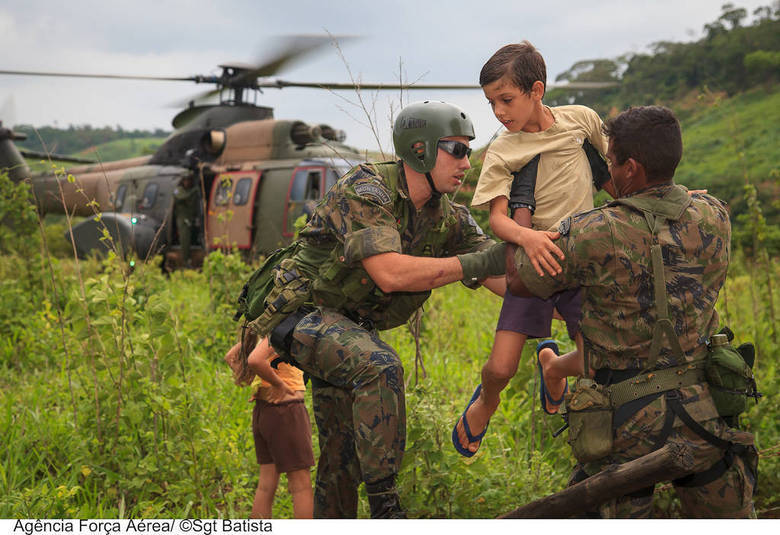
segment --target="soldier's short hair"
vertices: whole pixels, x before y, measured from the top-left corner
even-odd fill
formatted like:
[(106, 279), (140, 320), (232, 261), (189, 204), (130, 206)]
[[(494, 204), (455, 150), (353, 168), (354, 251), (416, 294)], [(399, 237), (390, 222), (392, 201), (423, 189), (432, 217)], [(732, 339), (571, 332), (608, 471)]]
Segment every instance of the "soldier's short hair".
[(680, 124), (671, 109), (660, 106), (643, 106), (641, 107), (632, 107), (613, 118), (606, 121), (602, 129), (612, 142), (612, 149), (619, 165), (631, 158), (643, 165), (649, 181), (658, 181), (672, 178), (681, 159), (683, 151)]
[(534, 83), (539, 80), (546, 87), (546, 65), (541, 53), (529, 42), (525, 40), (520, 43), (506, 45), (499, 49), (484, 65), (480, 73), (479, 83), (483, 87), (498, 80), (507, 75), (514, 85), (526, 93), (530, 92)]

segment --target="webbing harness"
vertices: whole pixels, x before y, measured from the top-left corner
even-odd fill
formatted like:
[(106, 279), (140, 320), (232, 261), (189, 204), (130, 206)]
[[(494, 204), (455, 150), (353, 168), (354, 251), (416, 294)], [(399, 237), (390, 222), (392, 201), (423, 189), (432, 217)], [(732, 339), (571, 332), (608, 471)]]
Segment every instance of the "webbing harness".
[(644, 370), (634, 377), (607, 387), (614, 408), (616, 409), (629, 402), (652, 394), (670, 391), (700, 383), (704, 380), (704, 359), (702, 359), (672, 367), (656, 370), (664, 336), (668, 340), (673, 356), (680, 362), (684, 362), (684, 354), (669, 316), (662, 250), (657, 238), (659, 220), (666, 219), (636, 206), (632, 203), (625, 202), (629, 205), (641, 209), (652, 235), (654, 243), (651, 248), (656, 318), (654, 326), (649, 358)]
[[(642, 199), (627, 198), (614, 201), (640, 210), (643, 214), (653, 237), (651, 255), (653, 272), (656, 319), (654, 326), (649, 358), (645, 369), (635, 376), (606, 387), (616, 415), (621, 406), (652, 394), (664, 394), (668, 408), (660, 435), (654, 444), (653, 451), (663, 446), (671, 433), (676, 416), (699, 437), (718, 448), (724, 450), (724, 457), (706, 471), (689, 475), (674, 481), (679, 485), (691, 487), (704, 485), (720, 477), (731, 465), (735, 454), (739, 455), (746, 450), (746, 446), (730, 442), (712, 434), (690, 416), (681, 401), (680, 388), (704, 382), (704, 358), (676, 366), (655, 370), (664, 335), (668, 340), (672, 354), (679, 362), (684, 360), (684, 353), (669, 317), (662, 250), (657, 237), (658, 226), (668, 217), (652, 211)], [(589, 369), (588, 351), (585, 351), (585, 370)], [(624, 415), (619, 419), (625, 421), (629, 416)], [(632, 414), (644, 406), (640, 404)]]

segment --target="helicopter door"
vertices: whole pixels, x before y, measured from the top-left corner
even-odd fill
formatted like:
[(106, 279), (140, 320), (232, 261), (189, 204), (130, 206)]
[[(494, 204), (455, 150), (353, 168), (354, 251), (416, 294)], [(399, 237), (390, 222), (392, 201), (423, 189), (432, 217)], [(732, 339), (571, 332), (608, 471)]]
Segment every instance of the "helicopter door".
[(210, 248), (229, 248), (234, 246), (240, 249), (249, 249), (252, 244), (252, 228), (253, 214), (255, 205), (254, 200), (261, 174), (258, 170), (250, 172), (238, 172), (222, 173), (217, 176), (213, 183), (208, 204), (209, 208), (206, 220), (206, 229), (207, 241)]
[(322, 198), (324, 191), (324, 183), (325, 167), (298, 167), (293, 174), (288, 192), (288, 200), (285, 212), (285, 224), (283, 233), (284, 237), (292, 237), (295, 232), (295, 221), (303, 214), (311, 215), (314, 204)]

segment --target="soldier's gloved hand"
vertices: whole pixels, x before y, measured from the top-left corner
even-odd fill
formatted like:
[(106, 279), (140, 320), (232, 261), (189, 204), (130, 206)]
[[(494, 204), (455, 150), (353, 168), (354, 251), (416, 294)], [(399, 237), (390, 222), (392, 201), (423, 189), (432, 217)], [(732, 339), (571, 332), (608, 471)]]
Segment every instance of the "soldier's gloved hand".
[(463, 272), (463, 282), (467, 284), (482, 280), (489, 277), (503, 275), (505, 271), (506, 242), (495, 244), (484, 250), (477, 252), (458, 255), (457, 257), (461, 264)]

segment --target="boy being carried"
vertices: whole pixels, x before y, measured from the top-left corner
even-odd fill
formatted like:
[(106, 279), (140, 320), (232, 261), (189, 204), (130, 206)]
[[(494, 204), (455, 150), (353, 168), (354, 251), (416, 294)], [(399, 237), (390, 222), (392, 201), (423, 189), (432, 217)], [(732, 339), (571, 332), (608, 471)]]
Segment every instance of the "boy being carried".
[[(602, 122), (594, 111), (584, 106), (547, 107), (542, 102), (546, 81), (546, 66), (540, 53), (527, 41), (502, 47), (484, 65), (480, 74), (480, 83), (496, 117), (508, 129), (493, 141), (488, 149), (472, 203), (473, 207), (490, 207), (490, 226), (497, 236), (508, 243), (523, 246), (539, 276), (560, 274), (560, 267), (555, 258), (563, 259), (563, 252), (552, 242), (560, 236), (554, 229), (570, 215), (593, 208), (593, 190), (604, 187), (612, 195), (608, 172), (598, 153), (605, 154), (608, 144), (602, 132)], [(550, 414), (556, 413), (567, 388), (566, 376), (582, 374), (582, 342), (578, 332), (581, 297), (578, 289), (558, 293), (549, 299), (523, 298), (506, 293), (498, 323), (492, 352), (482, 371), (482, 382), (452, 432), (453, 445), (462, 455), (470, 457), (477, 451), (491, 416), (497, 409), (500, 393), (516, 372), (522, 350), (527, 338), (549, 338), (551, 322), (555, 309), (566, 323), (569, 336), (577, 342), (577, 350), (559, 358), (557, 345), (550, 341), (541, 343), (537, 349), (539, 369), (542, 373), (540, 392), (543, 409)], [(601, 171), (593, 174), (591, 166)]]

